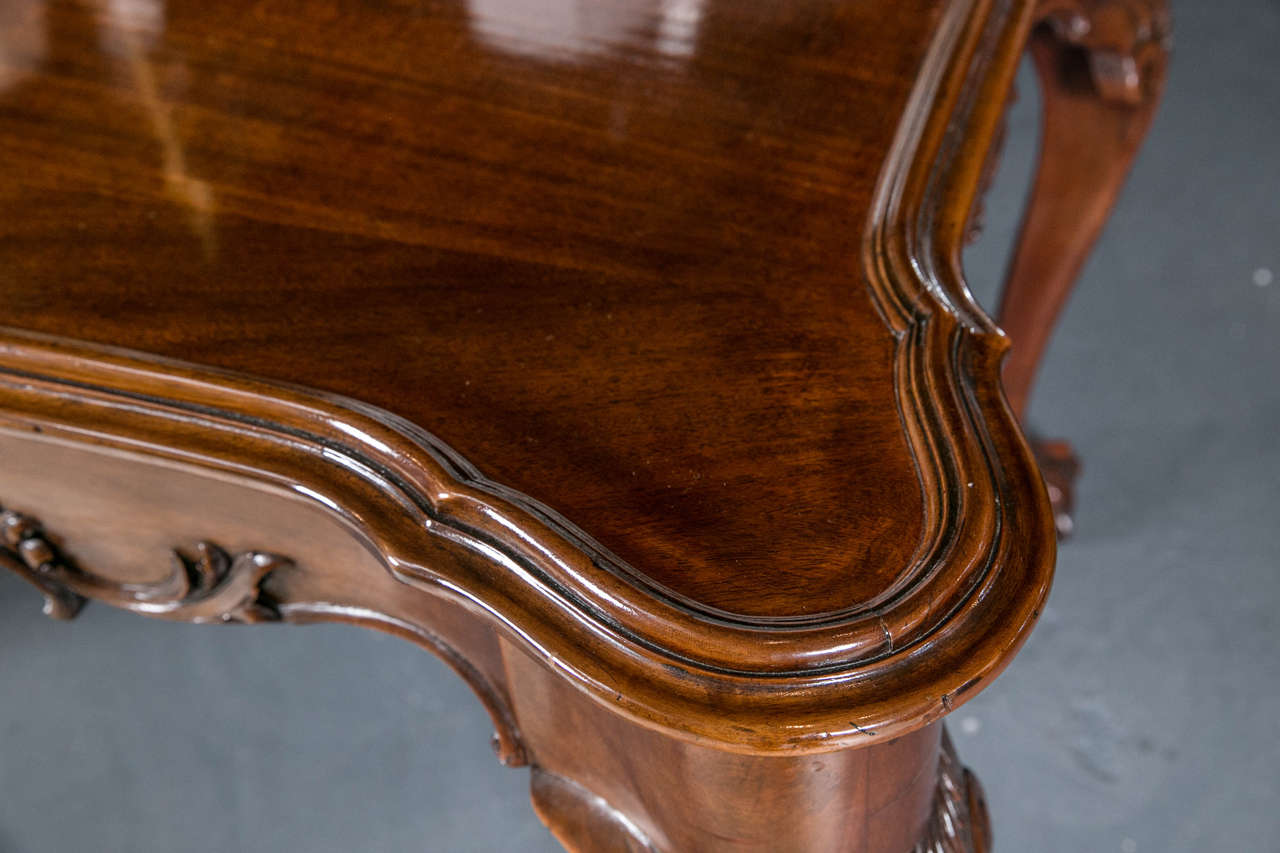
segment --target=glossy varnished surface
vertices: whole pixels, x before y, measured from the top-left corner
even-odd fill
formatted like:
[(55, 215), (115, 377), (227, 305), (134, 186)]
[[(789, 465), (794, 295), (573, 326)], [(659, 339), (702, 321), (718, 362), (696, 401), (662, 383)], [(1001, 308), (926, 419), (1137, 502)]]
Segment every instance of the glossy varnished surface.
[[(386, 8), (294, 7), (14, 6), (0, 111), (5, 215), (0, 230), (0, 285), (10, 311), (0, 332), (0, 421), (14, 438), (34, 435), (50, 479), (76, 481), (65, 445), (289, 493), (340, 522), (397, 582), (376, 605), (310, 597), (309, 573), (344, 575), (342, 565), (294, 564), (302, 583), (276, 598), (276, 564), (194, 522), (171, 535), (187, 551), (190, 577), (152, 592), (185, 614), (258, 614), (313, 607), (342, 620), (398, 626), (424, 595), (443, 595), (619, 715), (669, 734), (752, 754), (865, 746), (930, 725), (976, 692), (1007, 664), (1037, 617), (1052, 573), (1052, 519), (1031, 455), (999, 387), (999, 365), (1008, 343), (969, 298), (958, 265), (973, 201), (1034, 11), (1027, 1), (953, 0), (923, 9), (895, 3), (585, 7), (556, 19), (551, 5)], [(12, 565), (49, 595), (98, 597), (132, 608), (136, 593), (96, 582), (134, 566), (77, 564), (92, 553), (71, 528), (44, 563), (38, 541)], [(71, 507), (21, 487), (4, 504), (20, 518), (70, 517)], [(96, 485), (103, 501), (134, 505), (125, 479)], [(263, 539), (287, 555), (292, 534), (262, 516)], [(434, 629), (416, 616), (401, 627), (418, 639)], [(267, 603), (243, 600), (257, 582)]]
[[(724, 0), (506, 0), (368, 5), (323, 2), (184, 4), (124, 0), (76, 5), (10, 0), (0, 31), (0, 299), (0, 562), (41, 591), (49, 614), (69, 618), (90, 600), (181, 622), (339, 621), (387, 630), (440, 654), (473, 687), (492, 717), (503, 762), (531, 764), (535, 808), (570, 850), (986, 851), (990, 842), (980, 785), (962, 768), (937, 722), (1000, 672), (1038, 617), (1053, 568), (1052, 515), (1032, 457), (998, 381), (1008, 341), (968, 296), (958, 261), (1016, 63), (1038, 14), (1027, 0), (735, 4)], [(1098, 9), (1041, 6), (1073, 34), (1122, 32), (1127, 0), (1097, 0)]]
[(549, 505), (646, 578), (711, 608), (752, 615), (811, 615), (863, 604), (889, 589), (920, 546), (923, 496), (894, 395), (894, 336), (873, 306), (857, 257), (872, 193), (940, 15), (940, 2), (638, 3), (509, 2), (365, 4), (103, 2), (95, 5), (8, 0), (0, 43), (0, 286), (9, 325), (117, 345), (335, 391), (388, 409), (430, 430), (499, 482)]

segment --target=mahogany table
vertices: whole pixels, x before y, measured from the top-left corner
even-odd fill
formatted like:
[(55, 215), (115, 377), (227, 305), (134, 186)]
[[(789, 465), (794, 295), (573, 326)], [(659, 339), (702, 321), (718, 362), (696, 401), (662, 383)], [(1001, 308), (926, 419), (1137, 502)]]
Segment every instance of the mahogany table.
[[(439, 654), (469, 683), (492, 718), (499, 759), (531, 768), (533, 806), (566, 848), (582, 851), (987, 851), (991, 837), (979, 787), (949, 746), (940, 720), (996, 677), (1030, 631), (1047, 593), (1074, 460), (1061, 443), (1043, 446), (1056, 511), (1017, 422), (1048, 329), (1115, 196), (1159, 95), (1168, 25), (1161, 0), (787, 0), (763, 4), (719, 0), (170, 0), (9, 0), (0, 6), (0, 534), (0, 561), (40, 589), (50, 616), (70, 618), (90, 599), (159, 618), (199, 622), (348, 622), (392, 632)], [(996, 326), (970, 298), (959, 267), (1018, 61), (1029, 43), (1045, 88), (1042, 160)]]

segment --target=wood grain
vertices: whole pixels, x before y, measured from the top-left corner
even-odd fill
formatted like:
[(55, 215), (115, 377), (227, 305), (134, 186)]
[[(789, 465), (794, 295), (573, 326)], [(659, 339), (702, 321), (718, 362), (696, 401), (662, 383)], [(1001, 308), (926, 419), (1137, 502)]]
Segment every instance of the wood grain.
[[(308, 17), (289, 5), (169, 7), (161, 20), (120, 20), (112, 7), (49, 5), (44, 18), (44, 57), (0, 96), (7, 214), (0, 225), (5, 297), (24, 328), (149, 351), (145, 359), (11, 331), (0, 349), (14, 421), (146, 448), (313, 489), (349, 519), (399, 577), (458, 587), (602, 698), (621, 691), (625, 714), (742, 749), (828, 749), (916, 728), (942, 716), (1000, 671), (1027, 633), (1047, 589), (1053, 557), (1047, 509), (1032, 459), (998, 390), (1004, 339), (968, 297), (957, 261), (966, 220), (1033, 10), (1027, 5), (961, 0), (950, 5), (706, 7), (685, 59), (654, 34), (628, 30), (630, 53), (589, 40), (549, 57), (528, 33), (439, 9), (418, 17), (393, 8)], [(156, 360), (168, 355), (238, 372), (234, 377)], [(293, 392), (251, 374), (317, 389)], [(283, 52), (272, 35), (287, 30), (295, 41)], [(437, 49), (408, 51), (409, 35)]]
[[(661, 4), (604, 4), (600, 19), (619, 14), (617, 44), (595, 42), (593, 30), (547, 34), (516, 3), (433, 4), (425, 15), (397, 6), (338, 4), (319, 15), (304, 2), (168, 3), (160, 21), (123, 17), (107, 5), (52, 3), (45, 13), (44, 60), (0, 97), (1, 269), (12, 325), (290, 381), (360, 399), (428, 428), (496, 481), (536, 498), (590, 533), (611, 556), (673, 594), (734, 615), (805, 616), (856, 607), (896, 580), (921, 539), (921, 498), (909, 451), (892, 412), (892, 340), (872, 308), (855, 260), (869, 198), (942, 5), (938, 0), (873, 5), (800, 2), (751, 8), (712, 1), (682, 40), (657, 38)], [(31, 251), (40, 246), (75, 245), (75, 251)]]
[(1025, 0), (603, 2), (323, 3), (289, 0), (113, 4), (23, 2), (0, 37), (0, 292), (9, 310), (0, 337), (0, 496), (18, 531), (0, 559), (61, 603), (63, 593), (172, 618), (350, 622), (389, 631), (443, 655), (491, 712), (503, 761), (532, 764), (534, 805), (571, 850), (986, 851), (988, 832), (979, 789), (942, 744), (939, 720), (995, 678), (1026, 638), (1046, 597), (1054, 559), (1053, 518), (1034, 459), (999, 383), (1008, 340), (968, 295), (959, 256), (1016, 65), (1037, 13)]

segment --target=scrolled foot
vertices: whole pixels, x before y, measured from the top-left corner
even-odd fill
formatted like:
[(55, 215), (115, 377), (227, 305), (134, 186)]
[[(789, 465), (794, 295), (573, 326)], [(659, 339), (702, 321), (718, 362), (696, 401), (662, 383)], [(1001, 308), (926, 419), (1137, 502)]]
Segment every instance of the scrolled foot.
[(1046, 485), (1053, 511), (1059, 539), (1065, 539), (1073, 532), (1074, 526), (1075, 482), (1082, 466), (1071, 445), (1065, 440), (1032, 439), (1031, 446)]

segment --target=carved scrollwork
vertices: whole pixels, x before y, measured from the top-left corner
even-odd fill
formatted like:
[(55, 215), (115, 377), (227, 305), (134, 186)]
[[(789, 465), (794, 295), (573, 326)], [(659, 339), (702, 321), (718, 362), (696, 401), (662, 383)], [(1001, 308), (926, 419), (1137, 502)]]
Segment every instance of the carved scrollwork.
[(982, 789), (977, 779), (959, 760), (949, 736), (944, 728), (938, 768), (938, 777), (933, 810), (923, 835), (912, 853), (989, 853), (991, 846), (990, 825)]
[(58, 582), (57, 576), (66, 571), (66, 563), (57, 548), (46, 539), (38, 522), (17, 512), (0, 508), (0, 562), (39, 589), (44, 595), (44, 613), (52, 618), (70, 619), (77, 615), (87, 599)]
[(1166, 0), (1044, 0), (1039, 10), (1042, 19), (1063, 43), (1082, 49), (1087, 57), (1090, 80), (1100, 96), (1110, 101), (1136, 106), (1155, 98), (1162, 78), (1162, 62), (1172, 42), (1172, 29)]
[(261, 589), (262, 581), (273, 571), (292, 564), (288, 559), (264, 552), (246, 551), (233, 556), (210, 542), (197, 543), (194, 558), (174, 549), (172, 571), (162, 580), (150, 583), (119, 583), (82, 570), (64, 555), (35, 519), (15, 511), (0, 509), (0, 562), (38, 588), (45, 596), (44, 613), (57, 619), (72, 619), (89, 598), (120, 608), (161, 618), (197, 623), (274, 621), (280, 618), (278, 610)]

